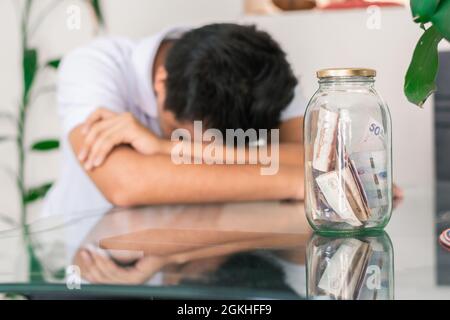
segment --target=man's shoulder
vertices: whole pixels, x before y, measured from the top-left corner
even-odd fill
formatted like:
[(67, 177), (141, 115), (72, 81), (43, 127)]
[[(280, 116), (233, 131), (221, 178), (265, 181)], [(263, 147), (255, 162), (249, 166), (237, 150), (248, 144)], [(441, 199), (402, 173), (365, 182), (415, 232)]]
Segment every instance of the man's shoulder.
[(74, 68), (83, 68), (83, 66), (90, 67), (95, 64), (104, 64), (109, 65), (112, 67), (122, 63), (126, 63), (131, 57), (134, 48), (137, 43), (130, 39), (121, 37), (99, 37), (83, 46), (77, 48), (67, 54), (62, 61), (62, 68), (70, 66)]

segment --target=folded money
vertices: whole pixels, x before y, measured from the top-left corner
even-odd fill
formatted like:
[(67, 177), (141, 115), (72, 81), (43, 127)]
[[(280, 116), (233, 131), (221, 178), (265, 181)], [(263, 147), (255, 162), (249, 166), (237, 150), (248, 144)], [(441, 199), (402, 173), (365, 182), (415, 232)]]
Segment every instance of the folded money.
[[(309, 202), (312, 208), (312, 218), (317, 221), (332, 222), (343, 222), (355, 226), (360, 226), (365, 223), (369, 223), (370, 218), (376, 219), (384, 206), (389, 204), (388, 198), (391, 187), (387, 172), (387, 153), (385, 149), (385, 134), (383, 125), (370, 116), (361, 142), (356, 148), (352, 148), (352, 125), (350, 116), (344, 108), (336, 112), (321, 107), (316, 115), (316, 123), (312, 161), (308, 164), (310, 175), (306, 177), (307, 181), (313, 181), (308, 191)], [(348, 150), (353, 151), (349, 157)]]
[(312, 164), (310, 160), (307, 164), (308, 169), (305, 174), (308, 181), (311, 181), (311, 183), (307, 188), (305, 196), (306, 196), (306, 203), (310, 204), (311, 215), (312, 219), (317, 222), (323, 221), (324, 222), (345, 222), (328, 206), (326, 201), (318, 186), (315, 182), (315, 172), (312, 168)]
[(313, 168), (320, 171), (324, 172), (328, 172), (332, 167), (333, 158), (335, 154), (336, 136), (337, 125), (338, 119), (338, 113), (329, 110), (324, 107), (320, 107), (317, 123), (317, 131), (314, 142), (313, 157)]
[(384, 126), (376, 120), (371, 117), (370, 116), (368, 122), (365, 128), (364, 133), (359, 145), (355, 149), (354, 151), (370, 151), (385, 150), (385, 135)]
[(388, 197), (389, 189), (391, 188), (390, 183), (387, 179), (387, 155), (385, 150), (380, 151), (366, 152), (359, 152), (351, 154), (350, 157), (351, 161), (353, 162), (364, 190), (369, 208), (377, 208), (383, 206), (388, 205)]
[[(316, 181), (327, 203), (340, 218), (345, 222), (353, 226), (361, 226), (362, 224), (358, 216), (363, 217), (363, 215), (359, 212), (355, 213), (348, 199), (348, 195), (354, 191), (355, 187), (348, 188), (346, 182), (350, 180), (349, 173), (345, 173), (346, 171), (335, 171), (330, 171), (332, 172), (325, 173), (317, 177)], [(354, 205), (358, 202), (355, 199), (357, 195), (351, 197), (352, 204)]]
[(344, 176), (345, 188), (346, 196), (348, 200), (350, 205), (358, 218), (362, 223), (368, 220), (371, 214), (370, 209), (368, 204), (368, 200), (367, 195), (360, 180), (353, 161), (350, 160), (344, 170)]
[(335, 169), (342, 169), (346, 166), (348, 159), (348, 155), (347, 151), (348, 147), (351, 143), (352, 134), (351, 123), (351, 119), (348, 110), (344, 109), (340, 109), (339, 113), (336, 137), (336, 154), (335, 158), (336, 160), (336, 164)]
[(333, 255), (328, 261), (327, 265), (319, 281), (318, 286), (325, 294), (335, 299), (354, 299), (358, 297), (366, 272), (367, 267), (372, 251), (370, 244), (360, 240), (351, 238), (344, 241)]

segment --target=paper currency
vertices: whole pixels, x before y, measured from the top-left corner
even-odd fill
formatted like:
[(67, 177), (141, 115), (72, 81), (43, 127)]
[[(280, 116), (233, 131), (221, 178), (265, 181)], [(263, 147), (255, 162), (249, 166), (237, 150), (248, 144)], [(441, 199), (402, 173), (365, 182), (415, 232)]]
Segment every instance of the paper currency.
[(361, 140), (360, 144), (357, 149), (359, 151), (376, 151), (385, 149), (385, 135), (384, 126), (376, 120), (371, 117), (370, 116), (368, 122), (365, 128), (365, 131)]
[(366, 195), (369, 208), (379, 208), (377, 207), (388, 205), (388, 191), (390, 187), (389, 182), (387, 179), (387, 173), (386, 169), (387, 165), (387, 155), (385, 150), (380, 151), (353, 153), (350, 157), (353, 162)]
[(366, 271), (367, 265), (372, 251), (370, 246), (368, 243), (355, 239), (346, 239), (340, 246), (328, 262), (327, 266), (324, 271), (317, 286), (326, 294), (336, 299), (355, 299), (359, 294)]
[(348, 166), (344, 170), (345, 192), (348, 201), (353, 211), (360, 221), (364, 222), (368, 220), (370, 216), (370, 209), (369, 209), (367, 196), (365, 191), (354, 166), (353, 161), (349, 161)]
[(316, 178), (316, 181), (320, 189), (328, 204), (339, 216), (342, 220), (349, 224), (353, 226), (361, 226), (362, 224), (353, 210), (352, 207), (347, 198), (347, 195), (345, 191), (345, 178), (340, 177), (336, 171), (332, 171), (321, 175)]
[(328, 172), (331, 168), (333, 159), (335, 152), (336, 128), (337, 130), (338, 113), (328, 110), (322, 106), (319, 112), (317, 126), (317, 133), (315, 138), (313, 154), (313, 168), (320, 171), (324, 172)]
[(339, 110), (339, 115), (337, 128), (336, 147), (336, 164), (335, 169), (342, 169), (346, 166), (347, 158), (348, 160), (347, 151), (347, 146), (351, 144), (352, 131), (351, 130), (351, 119), (348, 110), (343, 109)]
[(307, 181), (311, 181), (311, 184), (308, 184), (306, 191), (306, 202), (310, 205), (311, 215), (312, 219), (317, 222), (344, 222), (328, 205), (324, 197), (315, 181), (314, 172), (312, 168), (312, 163), (310, 160), (307, 164), (307, 169), (305, 173)]
[(362, 138), (356, 147), (352, 147), (352, 120), (347, 109), (340, 109), (338, 113), (322, 107), (316, 113), (317, 120), (313, 129), (314, 137), (313, 158), (309, 165), (307, 181), (312, 181), (311, 186), (307, 191), (312, 209), (312, 219), (319, 221), (328, 222), (347, 223), (354, 227), (358, 227), (371, 222), (369, 220), (376, 219), (385, 206), (389, 204), (388, 198), (391, 186), (389, 185), (387, 167), (387, 153), (385, 149), (385, 133), (383, 125), (370, 116)]

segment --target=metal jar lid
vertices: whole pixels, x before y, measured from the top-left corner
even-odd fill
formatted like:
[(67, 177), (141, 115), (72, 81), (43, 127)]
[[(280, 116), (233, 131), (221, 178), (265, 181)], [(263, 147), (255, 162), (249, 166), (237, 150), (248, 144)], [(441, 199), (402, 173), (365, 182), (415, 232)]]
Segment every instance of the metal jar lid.
[(331, 68), (327, 69), (324, 69), (317, 71), (317, 76), (320, 80), (322, 78), (339, 77), (375, 77), (376, 75), (376, 70), (372, 69), (364, 68)]

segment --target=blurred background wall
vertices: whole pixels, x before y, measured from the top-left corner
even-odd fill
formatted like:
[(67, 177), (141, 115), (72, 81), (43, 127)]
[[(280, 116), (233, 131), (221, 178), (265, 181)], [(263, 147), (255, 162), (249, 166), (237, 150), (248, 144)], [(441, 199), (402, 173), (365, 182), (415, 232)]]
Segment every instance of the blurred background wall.
[[(329, 11), (302, 11), (264, 16), (244, 15), (243, 0), (149, 0), (103, 0), (103, 9), (107, 26), (106, 34), (125, 36), (135, 38), (144, 37), (171, 25), (193, 25), (221, 21), (233, 21), (256, 24), (273, 35), (286, 50), (297, 74), (300, 78), (305, 96), (309, 98), (317, 87), (315, 72), (318, 68), (345, 66), (356, 66), (371, 67), (378, 70), (376, 86), (390, 106), (394, 125), (394, 167), (395, 179), (400, 186), (413, 187), (424, 183), (429, 185), (433, 178), (432, 109), (429, 102), (422, 110), (409, 104), (402, 92), (403, 78), (420, 31), (411, 21), (409, 10), (405, 8), (381, 8), (379, 29), (370, 28), (370, 14), (364, 9)], [(84, 1), (73, 1), (60, 0), (61, 4), (46, 18), (31, 40), (33, 44), (40, 48), (40, 60), (45, 61), (60, 56), (74, 48), (85, 44), (94, 37), (96, 26)], [(20, 66), (18, 4), (22, 1), (0, 0), (0, 39), (4, 40), (0, 54), (0, 110), (12, 110), (17, 109), (21, 89)], [(37, 79), (36, 90), (43, 87), (43, 92), (33, 102), (27, 129), (27, 136), (29, 144), (40, 138), (55, 137), (59, 134), (54, 94), (45, 90), (55, 85), (55, 70), (44, 70)], [(35, 185), (56, 179), (58, 172), (58, 152), (50, 154), (30, 154), (26, 174), (28, 185)], [(12, 213), (17, 211), (17, 198), (10, 171), (0, 170), (0, 212)], [(70, 31), (66, 24), (68, 16), (67, 9), (74, 4), (81, 8), (81, 29)], [(13, 144), (0, 146), (2, 168), (14, 168), (16, 162)], [(52, 0), (35, 1), (33, 12), (38, 14), (47, 7)], [(0, 133), (11, 130), (7, 123), (0, 122)], [(31, 211), (38, 211), (39, 201), (34, 206)]]

